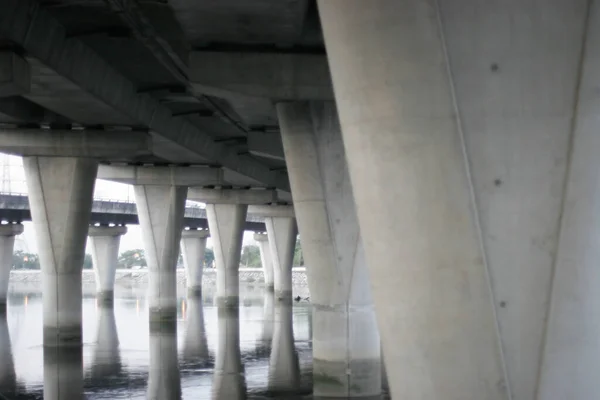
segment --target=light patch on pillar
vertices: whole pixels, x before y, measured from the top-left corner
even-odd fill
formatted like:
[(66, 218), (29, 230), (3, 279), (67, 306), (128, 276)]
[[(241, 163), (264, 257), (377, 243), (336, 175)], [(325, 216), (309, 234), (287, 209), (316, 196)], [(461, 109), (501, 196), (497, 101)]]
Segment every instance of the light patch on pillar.
[(239, 204), (207, 204), (206, 209), (209, 227), (213, 241), (213, 247), (217, 272), (217, 292), (218, 302), (222, 305), (237, 307), (239, 303), (239, 268), (244, 228), (248, 206)]
[(23, 162), (28, 188), (31, 211), (40, 255), (44, 301), (44, 345), (81, 345), (81, 317), (82, 285), (81, 274), (93, 199), (93, 193), (98, 164), (97, 160), (82, 158), (56, 157), (24, 157)]
[(151, 322), (154, 318), (159, 322), (164, 319), (169, 321), (176, 318), (176, 268), (183, 225), (187, 187), (182, 186), (134, 185), (138, 214), (149, 272), (149, 305), (151, 313)]

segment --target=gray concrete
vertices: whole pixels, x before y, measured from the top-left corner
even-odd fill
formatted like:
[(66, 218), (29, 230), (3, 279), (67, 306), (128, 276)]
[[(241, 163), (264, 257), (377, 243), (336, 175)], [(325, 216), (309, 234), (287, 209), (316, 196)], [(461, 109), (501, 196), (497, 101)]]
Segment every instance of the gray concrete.
[(122, 366), (120, 354), (118, 332), (113, 307), (107, 307), (101, 303), (97, 309), (98, 316), (97, 321), (96, 338), (90, 372), (92, 377), (98, 379), (102, 379), (108, 376), (115, 376), (122, 372)]
[(178, 358), (176, 325), (170, 326), (155, 330), (151, 327), (150, 332), (149, 367), (147, 398), (148, 400), (181, 399), (181, 382)]
[(213, 242), (213, 248), (217, 273), (217, 303), (222, 306), (229, 306), (237, 308), (239, 304), (239, 270), (240, 254), (242, 246), (243, 234), (243, 223), (246, 217), (247, 209), (247, 205), (241, 204), (207, 204), (206, 208), (209, 222), (209, 226)]
[(8, 327), (7, 316), (4, 314), (0, 314), (0, 358), (2, 361), (0, 364), (0, 393), (14, 393), (17, 386), (17, 381), (14, 363), (10, 333)]
[(144, 247), (149, 273), (149, 297), (150, 323), (169, 323), (175, 320), (177, 316), (176, 277), (176, 267), (179, 254), (187, 189), (183, 186), (155, 185), (136, 185), (134, 188)]
[(204, 266), (204, 262), (206, 243), (207, 239), (210, 235), (209, 230), (185, 230), (182, 232), (181, 245), (181, 250), (184, 263), (184, 267), (186, 272), (186, 282), (187, 290), (189, 295), (201, 296), (202, 290), (202, 278)]
[(114, 291), (115, 277), (118, 261), (120, 239), (122, 235), (126, 234), (127, 228), (123, 226), (116, 226), (112, 227), (102, 226), (93, 226), (89, 228), (88, 235), (90, 243), (97, 293), (96, 297), (99, 302), (105, 304), (112, 304), (114, 299)]
[[(444, 399), (480, 398), (493, 399), (536, 399), (595, 398), (600, 385), (593, 372), (600, 367), (600, 351), (594, 343), (600, 332), (596, 309), (600, 297), (590, 283), (598, 280), (597, 221), (598, 169), (595, 154), (600, 146), (596, 133), (598, 102), (593, 94), (598, 84), (598, 4), (582, 1), (518, 2), (497, 7), (471, 1), (439, 2), (430, 9), (417, 1), (376, 1), (366, 14), (361, 1), (320, 1), (319, 4), (361, 227), (364, 235), (393, 397)], [(417, 344), (409, 347), (397, 346), (398, 341)], [(391, 297), (395, 297), (395, 307), (388, 306)]]
[(184, 335), (182, 351), (182, 357), (185, 362), (196, 365), (209, 362), (209, 351), (205, 327), (202, 299), (200, 296), (188, 296), (185, 302), (186, 307), (184, 317)]
[(254, 236), (254, 240), (258, 243), (260, 251), (261, 260), (261, 264), (264, 276), (265, 286), (267, 291), (274, 291), (274, 275), (272, 258), (271, 253), (271, 249), (269, 243), (269, 238), (267, 234), (255, 233)]
[(292, 278), (291, 273), (298, 230), (295, 218), (283, 217), (265, 217), (265, 223), (270, 240), (269, 243), (273, 267), (274, 279), (274, 291), (277, 299), (291, 299), (292, 293)]
[(282, 136), (304, 257), (306, 262), (313, 313), (313, 394), (318, 397), (364, 397), (377, 396), (381, 393), (380, 344), (362, 244), (335, 106), (331, 103), (316, 104), (312, 107), (304, 103), (278, 103), (277, 108), (282, 129)]
[(240, 342), (239, 319), (239, 309), (228, 307), (218, 307), (218, 332), (219, 338), (214, 370), (212, 390), (212, 399), (217, 399), (240, 400), (246, 399), (246, 385), (244, 371), (244, 366), (241, 361)]
[(11, 51), (2, 51), (0, 54), (0, 98), (26, 94), (30, 92), (31, 84), (31, 74), (29, 66), (26, 60), (22, 57)]
[(7, 296), (10, 274), (13, 264), (13, 255), (15, 236), (23, 233), (23, 225), (19, 224), (9, 224), (7, 225), (0, 225), (0, 316), (6, 312), (7, 302)]
[(291, 302), (280, 302), (275, 305), (273, 322), (274, 326), (272, 346), (269, 363), (268, 387), (270, 392), (276, 395), (296, 392), (300, 384), (300, 370), (298, 356), (295, 346), (294, 339), (292, 307)]
[(43, 350), (43, 400), (62, 400), (66, 399), (81, 400), (85, 399), (83, 388), (83, 380), (84, 376), (83, 367), (83, 347), (75, 347), (55, 346), (51, 347), (45, 346)]
[(133, 167), (131, 166), (117, 166), (103, 165), (99, 167), (98, 178), (127, 184), (146, 185), (171, 185), (180, 186), (203, 185), (219, 185), (223, 184), (223, 172), (221, 168), (199, 167), (178, 167), (170, 166), (166, 167), (146, 166)]
[(23, 162), (27, 183), (43, 278), (44, 335), (43, 339), (46, 346), (61, 346), (66, 345), (81, 346), (82, 279), (81, 271), (83, 263), (92, 203), (94, 186), (98, 162), (92, 159), (60, 157), (24, 157)]
[(261, 340), (263, 344), (266, 348), (270, 349), (272, 342), (274, 330), (274, 294), (270, 291), (265, 291), (263, 295), (263, 324), (261, 334)]
[(190, 200), (213, 204), (244, 204), (248, 205), (253, 204), (269, 204), (277, 201), (277, 194), (275, 190), (261, 189), (252, 190), (236, 189), (204, 189), (191, 187), (189, 191), (188, 197)]

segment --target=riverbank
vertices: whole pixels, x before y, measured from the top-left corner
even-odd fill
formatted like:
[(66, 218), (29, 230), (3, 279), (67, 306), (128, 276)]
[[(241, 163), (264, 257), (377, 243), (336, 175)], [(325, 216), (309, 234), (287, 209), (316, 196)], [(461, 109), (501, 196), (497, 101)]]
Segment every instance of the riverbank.
[[(145, 286), (148, 281), (148, 269), (137, 270), (123, 269), (116, 270), (115, 283), (116, 287)], [(26, 285), (34, 288), (38, 287), (41, 291), (41, 272), (38, 270), (12, 270), (10, 276), (10, 286), (19, 286)], [(240, 285), (251, 286), (264, 286), (264, 275), (262, 269), (254, 268), (240, 268), (239, 273)], [(292, 268), (292, 283), (294, 292), (301, 296), (306, 294), (308, 288), (305, 267)], [(216, 285), (216, 269), (205, 269), (203, 273), (203, 287), (212, 287)], [(82, 270), (82, 280), (84, 286), (93, 287), (95, 284), (95, 276), (93, 270)], [(177, 280), (178, 286), (185, 286), (185, 273), (184, 269), (177, 269)]]

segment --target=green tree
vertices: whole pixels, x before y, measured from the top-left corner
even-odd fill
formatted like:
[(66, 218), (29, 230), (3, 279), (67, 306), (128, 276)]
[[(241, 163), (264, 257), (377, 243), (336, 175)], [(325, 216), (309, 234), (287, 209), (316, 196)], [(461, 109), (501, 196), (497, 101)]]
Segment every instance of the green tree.
[(296, 266), (304, 266), (304, 261), (300, 239), (299, 236), (296, 240), (296, 244), (294, 254), (293, 265)]
[(40, 269), (40, 265), (39, 258), (37, 254), (30, 253), (26, 253), (21, 250), (18, 250), (13, 253), (13, 269)]
[(121, 253), (118, 259), (118, 268), (126, 269), (130, 269), (134, 266), (146, 266), (147, 264), (145, 258), (143, 249), (132, 249), (134, 250), (129, 250)]
[(91, 269), (93, 268), (93, 264), (92, 257), (91, 255), (86, 253), (84, 257), (83, 268), (84, 269)]
[(258, 246), (254, 245), (248, 245), (243, 247), (240, 260), (240, 265), (245, 267), (256, 268), (262, 267), (261, 266), (260, 250)]
[(212, 267), (214, 262), (214, 252), (212, 248), (207, 248), (205, 249), (204, 262), (206, 267)]

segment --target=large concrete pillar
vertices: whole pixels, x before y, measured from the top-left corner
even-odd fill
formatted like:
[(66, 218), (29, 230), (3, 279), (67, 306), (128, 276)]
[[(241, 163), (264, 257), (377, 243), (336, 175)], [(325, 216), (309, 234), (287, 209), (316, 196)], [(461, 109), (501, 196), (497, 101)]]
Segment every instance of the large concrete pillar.
[(178, 360), (177, 343), (177, 334), (176, 327), (169, 325), (156, 327), (156, 330), (151, 324), (150, 331), (149, 374), (148, 379), (147, 399), (152, 400), (174, 399), (176, 400), (181, 399), (181, 384)]
[(0, 314), (4, 314), (6, 312), (7, 302), (7, 294), (9, 285), (10, 273), (13, 263), (13, 255), (15, 236), (21, 234), (23, 231), (23, 225), (19, 224), (10, 224), (6, 225), (0, 225)]
[(228, 307), (218, 307), (218, 332), (219, 336), (213, 380), (212, 395), (212, 400), (239, 400), (246, 399), (246, 384), (245, 380), (244, 367), (241, 360), (240, 345), (239, 340), (240, 336), (239, 327), (239, 309)]
[(44, 364), (43, 367), (44, 383), (43, 388), (43, 400), (84, 399), (83, 384), (83, 348), (80, 346), (44, 346), (43, 353)]
[(82, 280), (81, 275), (92, 205), (94, 187), (98, 164), (96, 160), (84, 158), (66, 157), (23, 157), (23, 163), (28, 187), (30, 207), (40, 255), (43, 291), (44, 325), (44, 345), (50, 346), (59, 345), (81, 345)]
[(109, 304), (113, 304), (114, 298), (114, 285), (118, 259), (120, 239), (127, 231), (126, 226), (116, 226), (112, 227), (104, 226), (93, 226), (89, 228), (88, 235), (90, 239), (90, 245), (92, 253), (92, 258), (95, 276), (97, 293), (96, 298), (100, 303)]
[(174, 322), (177, 314), (176, 283), (176, 270), (180, 247), (180, 241), (183, 227), (187, 187), (170, 185), (135, 185), (134, 189), (146, 259), (149, 271), (149, 300), (150, 323)]
[(269, 373), (268, 382), (269, 392), (276, 395), (286, 393), (292, 393), (298, 390), (300, 382), (300, 372), (298, 356), (295, 346), (293, 328), (293, 320), (292, 307), (291, 303), (284, 302), (276, 303), (274, 314), (274, 331), (269, 366)]
[(274, 291), (274, 278), (273, 265), (271, 255), (271, 251), (268, 238), (268, 235), (259, 233), (254, 233), (254, 240), (258, 243), (260, 251), (261, 261), (262, 268), (264, 277), (265, 285), (266, 290), (271, 292)]
[(239, 204), (207, 204), (206, 208), (209, 227), (212, 235), (214, 254), (217, 272), (217, 303), (221, 306), (226, 306), (237, 307), (239, 304), (239, 266), (241, 251), (244, 228), (247, 210), (247, 205)]
[(193, 295), (195, 296), (189, 296), (186, 300), (186, 312), (184, 338), (182, 352), (184, 361), (193, 364), (206, 364), (209, 360), (209, 351), (206, 334), (203, 309), (202, 297)]
[(122, 366), (119, 345), (119, 341), (114, 311), (113, 307), (101, 304), (97, 309), (98, 314), (96, 336), (96, 342), (94, 346), (93, 360), (91, 368), (91, 375), (92, 379), (104, 380), (109, 377), (114, 377), (119, 375), (122, 371)]
[(206, 243), (207, 239), (210, 235), (208, 230), (184, 230), (182, 234), (181, 244), (181, 248), (186, 275), (186, 283), (188, 295), (201, 296), (202, 290), (202, 280)]
[(267, 231), (274, 277), (274, 287), (275, 297), (280, 300), (289, 300), (292, 296), (292, 268), (297, 235), (298, 231), (293, 206), (251, 206), (249, 212), (254, 215), (264, 217), (265, 226)]
[(0, 393), (7, 394), (16, 394), (17, 382), (12, 351), (12, 347), (6, 314), (0, 314), (0, 360), (2, 360), (0, 363)]
[(381, 392), (380, 345), (363, 250), (336, 111), (333, 103), (315, 104), (312, 108), (306, 103), (279, 103), (277, 108), (296, 217), (298, 222), (304, 255), (307, 267), (308, 281), (313, 307), (313, 369), (314, 393), (315, 397), (359, 397), (378, 396)]
[(600, 138), (596, 130), (600, 108), (596, 93), (600, 80), (600, 4), (579, 0), (501, 2), (394, 0), (374, 0), (367, 9), (361, 0), (318, 0), (319, 7), (361, 230), (364, 238), (391, 390), (393, 398), (462, 399), (468, 398), (553, 400), (594, 398), (600, 390), (600, 382), (594, 374), (600, 367), (600, 315), (595, 311), (600, 301), (598, 258), (600, 199)]

